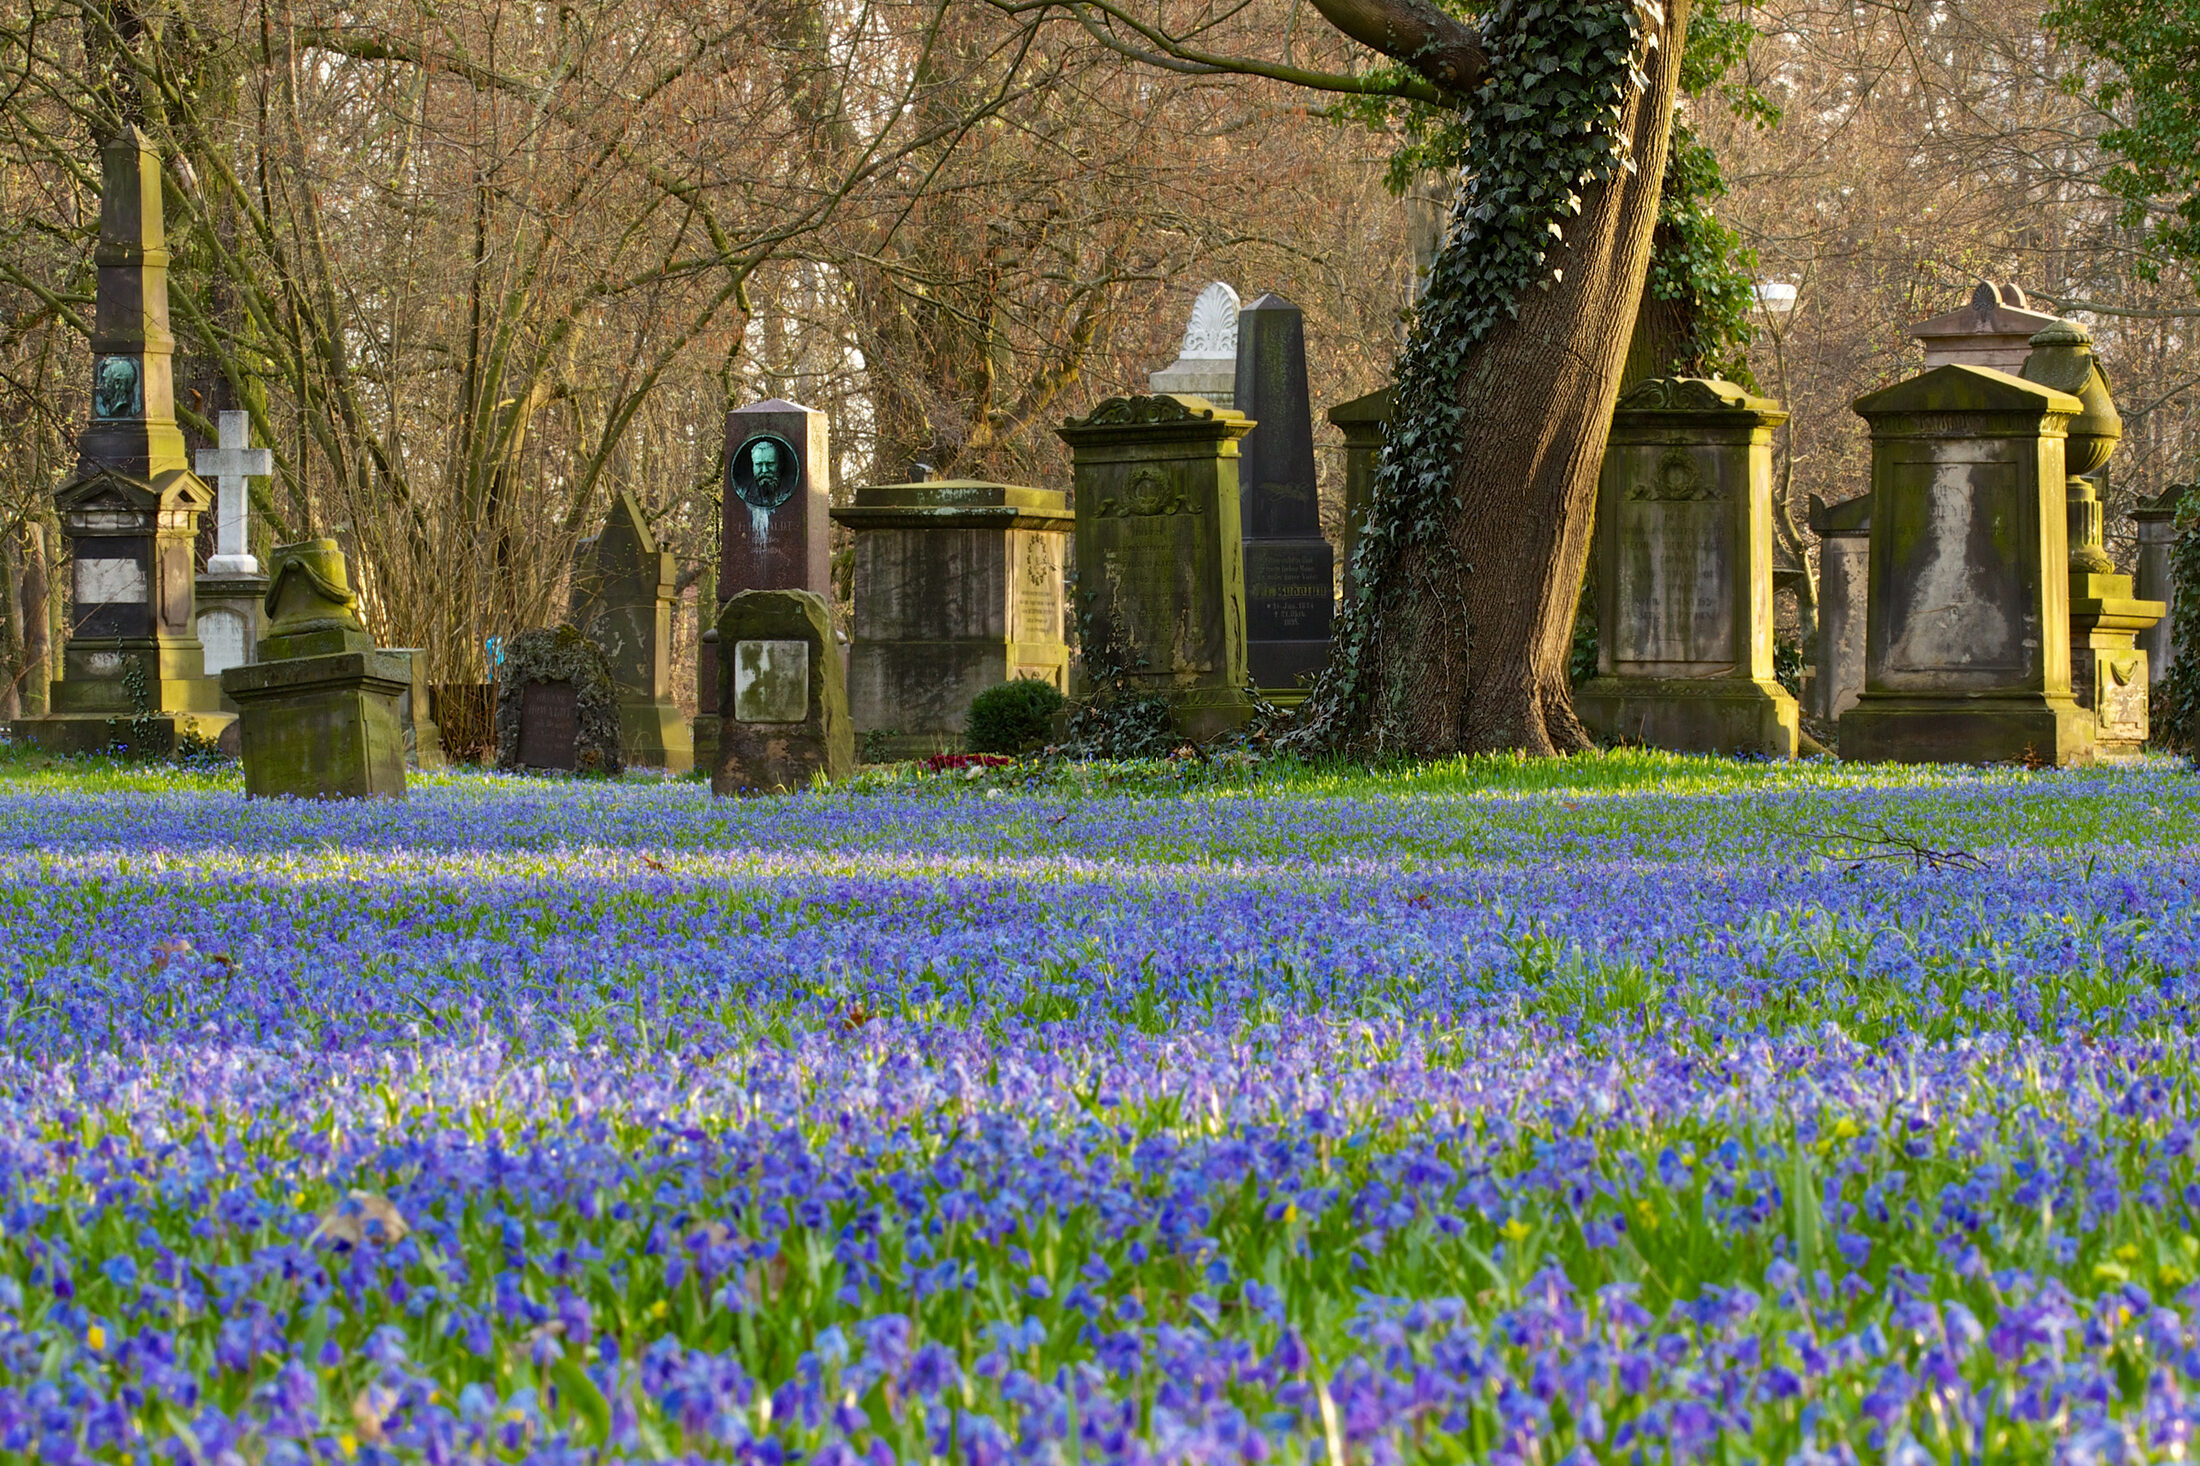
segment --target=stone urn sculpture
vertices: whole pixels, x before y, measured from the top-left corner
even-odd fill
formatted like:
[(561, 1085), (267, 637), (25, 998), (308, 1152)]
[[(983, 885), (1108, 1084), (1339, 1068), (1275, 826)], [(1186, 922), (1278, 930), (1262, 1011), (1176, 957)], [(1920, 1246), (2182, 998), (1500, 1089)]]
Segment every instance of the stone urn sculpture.
[(2085, 410), (2069, 423), (2065, 451), (2069, 513), (2069, 558), (2072, 575), (2111, 574), (2116, 569), (2104, 546), (2103, 506), (2088, 476), (2104, 467), (2120, 442), (2124, 430), (2105, 375), (2093, 351), (2090, 331), (2075, 322), (2059, 321), (2030, 337), (2031, 350), (2022, 373), (2025, 379), (2078, 397)]

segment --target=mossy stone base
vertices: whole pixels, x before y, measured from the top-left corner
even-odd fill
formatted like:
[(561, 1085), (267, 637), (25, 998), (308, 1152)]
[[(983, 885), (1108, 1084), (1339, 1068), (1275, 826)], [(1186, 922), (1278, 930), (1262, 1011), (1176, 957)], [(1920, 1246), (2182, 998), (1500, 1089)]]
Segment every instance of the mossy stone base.
[(1799, 704), (1775, 681), (1738, 678), (1692, 679), (1597, 677), (1574, 691), (1574, 706), (1584, 725), (1599, 738), (1688, 753), (1738, 754), (1794, 758), (1799, 748)]
[(112, 753), (131, 758), (163, 758), (173, 755), (181, 742), (193, 737), (213, 744), (238, 720), (235, 714), (223, 712), (189, 712), (132, 717), (101, 714), (64, 714), (17, 720), (4, 725), (10, 739), (58, 756), (81, 756)]
[[(723, 797), (798, 792), (818, 781), (845, 779), (855, 768), (854, 730), (848, 707), (845, 668), (832, 631), (826, 599), (810, 591), (744, 591), (725, 603), (718, 620), (719, 738), (712, 778), (712, 794)], [(800, 644), (803, 675), (772, 688), (772, 695), (743, 698), (743, 643)], [(763, 717), (743, 717), (745, 703), (771, 707)], [(784, 693), (784, 708), (798, 716), (779, 717)], [(772, 686), (761, 678), (756, 687)]]
[(685, 773), (696, 765), (693, 734), (676, 706), (668, 701), (622, 699), (618, 706), (622, 763), (632, 767), (662, 769), (672, 773)]
[(223, 691), (240, 706), (245, 785), (248, 796), (323, 799), (404, 796), (406, 784), (402, 698), (411, 684), (411, 670), (405, 657), (369, 650), (264, 662), (230, 669), (223, 674)]
[(2094, 762), (2093, 718), (2068, 698), (2005, 696), (1907, 698), (1868, 691), (1839, 721), (1840, 754), (1844, 760), (1868, 762), (2015, 763), (2058, 767)]

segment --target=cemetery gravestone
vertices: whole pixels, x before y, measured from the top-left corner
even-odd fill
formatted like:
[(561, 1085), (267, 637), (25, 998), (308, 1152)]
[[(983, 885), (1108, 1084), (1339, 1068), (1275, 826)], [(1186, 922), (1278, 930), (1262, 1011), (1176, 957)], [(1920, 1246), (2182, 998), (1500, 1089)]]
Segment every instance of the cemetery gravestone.
[(504, 644), (496, 702), (497, 767), (612, 775), (622, 772), (618, 690), (603, 650), (572, 625), (528, 631)]
[(2092, 720), (2071, 700), (2068, 550), (2063, 446), (2066, 424), (2082, 410), (2077, 398), (1994, 370), (1947, 364), (1857, 400), (1854, 409), (1870, 423), (1873, 457), (1866, 688), (1839, 724), (1843, 758), (1869, 761), (2078, 763), (2092, 757)]
[(1813, 494), (1809, 504), (1809, 527), (1819, 538), (1818, 631), (1814, 715), (1835, 722), (1860, 698), (1865, 682), (1871, 497), (1868, 493), (1830, 506)]
[(322, 538), (276, 548), (265, 606), (268, 624), (260, 661), (225, 670), (222, 688), (241, 710), (240, 746), (247, 794), (253, 797), (350, 798), (373, 796), (402, 797), (406, 788), (401, 700), (411, 688), (412, 670), (406, 659), (376, 649), (357, 612), (342, 553), (334, 540)]
[(408, 685), (399, 702), (404, 750), (408, 766), (414, 768), (439, 768), (446, 764), (440, 730), (432, 717), (430, 690), (425, 680), (427, 653), (423, 648), (384, 649), (386, 655), (403, 659), (408, 670)]
[(672, 608), (678, 576), (673, 556), (661, 550), (633, 496), (623, 489), (616, 494), (605, 529), (577, 556), (571, 620), (604, 651), (618, 692), (623, 764), (682, 772), (693, 766), (692, 733), (670, 697)]
[(1239, 469), (1248, 665), (1258, 686), (1279, 691), (1298, 689), (1327, 663), (1335, 601), (1334, 552), (1321, 533), (1302, 312), (1275, 294), (1264, 294), (1240, 312), (1235, 403), (1253, 424), (1240, 445)]
[(1235, 408), (1240, 301), (1232, 286), (1218, 281), (1207, 284), (1194, 302), (1177, 361), (1148, 376), (1152, 393), (1197, 396), (1221, 408)]
[(211, 504), (210, 490), (192, 471), (175, 415), (160, 161), (144, 135), (130, 128), (103, 147), (90, 420), (79, 437), (76, 471), (56, 492), (56, 508), (75, 574), (61, 679), (52, 687), (48, 716), (15, 722), (14, 735), (51, 751), (82, 754), (121, 745), (137, 753), (165, 753), (190, 736), (214, 741), (234, 718), (223, 710), (221, 686), (207, 675), (195, 627), (194, 560), (198, 518)]
[(854, 532), (854, 624), (848, 662), (848, 693), (854, 725), (870, 756), (912, 757), (960, 748), (970, 703), (984, 689), (1016, 678), (1035, 678), (1065, 692), (1069, 650), (1064, 636), (1063, 553), (1075, 520), (1060, 491), (964, 480), (946, 480), (859, 488), (853, 505), (835, 509), (832, 518)]
[(2157, 499), (2143, 503), (2131, 512), (2138, 541), (2135, 570), (2135, 592), (2140, 599), (2163, 604), (2164, 613), (2153, 625), (2138, 633), (2136, 645), (2147, 655), (2150, 689), (2158, 688), (2174, 662), (2176, 651), (2174, 636), (2176, 586), (2172, 558), (2177, 536), (2176, 518), (2179, 506), (2194, 485), (2171, 484)]
[(818, 781), (844, 779), (855, 767), (854, 733), (848, 710), (844, 665), (833, 636), (826, 599), (809, 591), (742, 591), (727, 602), (718, 619), (720, 746), (712, 777), (713, 795), (726, 796), (798, 792)]
[(216, 484), (217, 552), (208, 559), (206, 572), (196, 579), (196, 631), (202, 645), (206, 672), (211, 677), (254, 660), (262, 628), (262, 604), (269, 583), (248, 546), (249, 479), (273, 474), (273, 452), (250, 447), (250, 414), (242, 411), (223, 411), (218, 418), (218, 448), (200, 451), (193, 462), (200, 477)]
[(775, 398), (728, 412), (726, 424), (726, 473), (719, 593), (724, 598), (745, 590), (806, 590), (830, 600), (829, 447), (826, 413)]
[(2059, 321), (2057, 317), (2033, 310), (2019, 286), (1981, 281), (1965, 307), (1911, 326), (1908, 333), (1924, 344), (1926, 370), (1950, 363), (1983, 367), (2021, 375), (2033, 335)]
[(1334, 406), (1327, 413), (1328, 420), (1343, 432), (1345, 443), (1343, 567), (1345, 596), (1349, 599), (1353, 592), (1354, 564), (1359, 542), (1373, 498), (1373, 482), (1382, 447), (1383, 433), (1394, 412), (1394, 389), (1386, 387)]
[(1247, 684), (1242, 534), (1238, 497), (1238, 443), (1253, 425), (1245, 416), (1188, 396), (1110, 398), (1086, 417), (1070, 420), (1057, 430), (1073, 454), (1078, 613), (1088, 676), (1119, 679), (1127, 690), (1166, 699), (1178, 734), (1201, 740), (1238, 726), (1253, 714)]
[(1595, 542), (1600, 673), (1574, 692), (1575, 710), (1597, 735), (1682, 751), (1794, 756), (1798, 746), (1798, 708), (1772, 675), (1771, 433), (1787, 416), (1776, 404), (1722, 380), (1657, 378), (1635, 385), (1618, 402), (1599, 484)]
[(717, 574), (715, 568), (705, 564), (697, 579), (695, 614), (696, 656), (695, 664), (697, 712), (692, 724), (693, 767), (706, 773), (716, 768), (720, 714), (717, 700), (718, 670), (715, 623), (720, 605), (717, 594)]

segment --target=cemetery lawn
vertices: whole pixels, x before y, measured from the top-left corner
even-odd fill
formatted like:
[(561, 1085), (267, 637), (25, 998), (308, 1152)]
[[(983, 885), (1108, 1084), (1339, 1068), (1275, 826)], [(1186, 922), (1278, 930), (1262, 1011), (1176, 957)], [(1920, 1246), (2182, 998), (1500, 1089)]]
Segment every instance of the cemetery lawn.
[(234, 772), (87, 767), (0, 755), (0, 1445), (16, 1460), (1002, 1462), (2108, 1461), (2181, 1455), (2199, 1413), (2200, 781), (2180, 763), (2054, 774), (1756, 764), (1631, 755), (1364, 772), (1203, 764), (925, 775), (903, 767), (797, 800), (713, 801), (700, 783), (425, 776), (404, 804), (246, 803)]

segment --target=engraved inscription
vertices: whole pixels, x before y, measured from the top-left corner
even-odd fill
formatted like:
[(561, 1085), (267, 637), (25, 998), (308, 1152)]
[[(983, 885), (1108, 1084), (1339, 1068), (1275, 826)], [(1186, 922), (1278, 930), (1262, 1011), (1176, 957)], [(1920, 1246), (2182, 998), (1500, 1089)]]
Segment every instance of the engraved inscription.
[(204, 649), (204, 665), (207, 676), (215, 676), (232, 667), (243, 665), (247, 662), (245, 643), (246, 627), (243, 618), (232, 610), (221, 608), (202, 612), (197, 619), (196, 630)]
[(1887, 667), (1895, 672), (2012, 671), (2025, 666), (2022, 572), (2015, 549), (2017, 491), (2015, 465), (1945, 458), (1912, 470), (1931, 473), (1929, 482), (1905, 484), (1895, 496), (1886, 542), (1893, 551), (1886, 591), (1890, 612), (1886, 647)]
[(1019, 536), (1022, 541), (1022, 573), (1015, 578), (1016, 640), (1028, 642), (1057, 642), (1062, 639), (1063, 623), (1060, 570), (1048, 535), (1027, 531)]
[(80, 610), (87, 611), (98, 606), (120, 603), (142, 604), (147, 600), (148, 584), (145, 569), (138, 559), (85, 558), (76, 561), (75, 594)]
[(1617, 530), (1619, 541), (1615, 595), (1618, 625), (1611, 631), (1614, 663), (1686, 665), (1713, 676), (1733, 667), (1732, 584), (1723, 541), (1728, 511), (1714, 502), (1682, 497), (1631, 499), (1622, 503)]
[(577, 715), (578, 686), (569, 681), (527, 683), (521, 690), (520, 727), (518, 763), (524, 767), (572, 771), (577, 767), (578, 720)]

